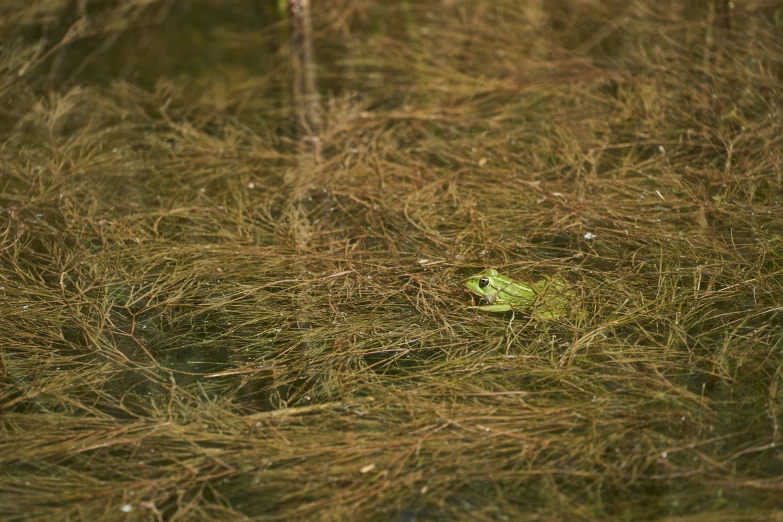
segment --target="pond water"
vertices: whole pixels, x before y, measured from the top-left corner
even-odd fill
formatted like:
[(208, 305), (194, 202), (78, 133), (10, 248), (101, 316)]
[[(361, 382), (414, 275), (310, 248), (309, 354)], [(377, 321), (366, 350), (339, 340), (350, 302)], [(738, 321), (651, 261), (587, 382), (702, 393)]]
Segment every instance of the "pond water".
[[(774, 520), (783, 509), (783, 460), (780, 425), (783, 420), (783, 245), (781, 115), (783, 7), (774, 3), (565, 1), (331, 0), (291, 10), (284, 2), (135, 0), (126, 2), (9, 3), (0, 9), (0, 296), (3, 312), (0, 321), (0, 516), (6, 520)], [(507, 311), (469, 308), (489, 304), (464, 289), (467, 278), (491, 267), (510, 280), (483, 295), (514, 305)], [(556, 314), (541, 288), (560, 291)], [(509, 283), (540, 294), (515, 298)]]

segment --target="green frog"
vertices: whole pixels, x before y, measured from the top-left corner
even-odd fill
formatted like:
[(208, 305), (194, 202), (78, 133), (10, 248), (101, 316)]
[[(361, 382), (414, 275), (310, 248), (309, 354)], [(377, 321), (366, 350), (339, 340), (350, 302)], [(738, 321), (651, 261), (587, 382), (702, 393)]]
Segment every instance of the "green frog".
[(469, 307), (490, 312), (502, 312), (528, 310), (532, 309), (531, 316), (536, 319), (543, 320), (553, 320), (558, 318), (566, 309), (569, 303), (568, 297), (564, 290), (566, 286), (565, 282), (559, 279), (543, 280), (533, 284), (519, 282), (499, 273), (493, 268), (467, 278), (465, 285), (469, 291), (481, 297), (489, 304)]

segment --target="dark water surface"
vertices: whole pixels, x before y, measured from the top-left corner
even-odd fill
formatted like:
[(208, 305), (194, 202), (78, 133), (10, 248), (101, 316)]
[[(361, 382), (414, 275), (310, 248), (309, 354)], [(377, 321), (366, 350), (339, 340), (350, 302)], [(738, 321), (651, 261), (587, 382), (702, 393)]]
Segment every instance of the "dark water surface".
[[(302, 66), (292, 58), (288, 14), (271, 2), (135, 0), (124, 2), (9, 2), (0, 7), (0, 423), (0, 516), (5, 520), (776, 520), (783, 514), (783, 390), (783, 256), (782, 169), (783, 4), (776, 2), (627, 2), (324, 1), (312, 6), (313, 62), (318, 95), (304, 104), (292, 86)], [(467, 308), (479, 300), (463, 290), (466, 278), (491, 266), (518, 282), (561, 281), (570, 304), (551, 321), (527, 308), (499, 314)], [(299, 111), (319, 107), (304, 123)]]

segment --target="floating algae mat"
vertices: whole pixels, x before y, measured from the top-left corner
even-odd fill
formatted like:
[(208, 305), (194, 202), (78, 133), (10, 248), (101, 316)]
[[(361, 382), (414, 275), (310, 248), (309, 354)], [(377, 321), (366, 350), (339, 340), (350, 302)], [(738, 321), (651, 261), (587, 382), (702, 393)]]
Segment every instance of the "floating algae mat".
[[(0, 12), (0, 514), (4, 521), (148, 520), (615, 521), (660, 520), (753, 521), (778, 520), (783, 512), (783, 7), (779, 2), (531, 1), (314, 2), (301, 38), (290, 38), (299, 10), (279, 11), (275, 2), (138, 0), (115, 2), (3, 2)], [(306, 69), (293, 57), (310, 38)], [(558, 291), (558, 302), (545, 299), (549, 287)]]

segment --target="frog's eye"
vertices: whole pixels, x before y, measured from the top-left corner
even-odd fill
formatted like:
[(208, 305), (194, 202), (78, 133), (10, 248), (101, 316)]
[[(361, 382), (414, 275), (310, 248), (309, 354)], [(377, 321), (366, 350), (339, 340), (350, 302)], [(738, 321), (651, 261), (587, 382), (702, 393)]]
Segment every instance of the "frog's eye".
[(490, 279), (487, 277), (482, 277), (479, 281), (479, 287), (483, 289), (484, 288), (488, 286), (490, 282)]

